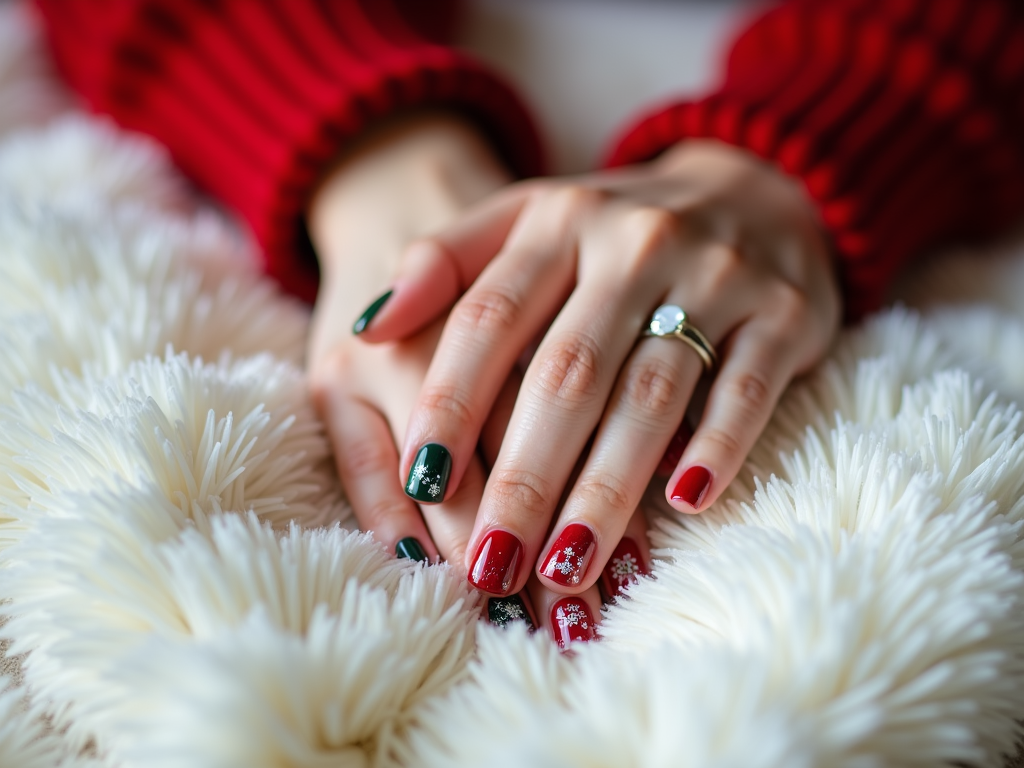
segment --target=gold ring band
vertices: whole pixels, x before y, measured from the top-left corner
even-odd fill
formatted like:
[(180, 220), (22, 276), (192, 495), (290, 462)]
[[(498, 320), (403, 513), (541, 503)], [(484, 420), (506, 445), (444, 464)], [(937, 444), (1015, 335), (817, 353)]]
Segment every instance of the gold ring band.
[(677, 338), (689, 345), (700, 357), (706, 370), (711, 370), (717, 366), (718, 356), (713, 346), (704, 335), (696, 327), (689, 323), (687, 314), (684, 310), (676, 305), (665, 304), (655, 310), (643, 335), (648, 336)]

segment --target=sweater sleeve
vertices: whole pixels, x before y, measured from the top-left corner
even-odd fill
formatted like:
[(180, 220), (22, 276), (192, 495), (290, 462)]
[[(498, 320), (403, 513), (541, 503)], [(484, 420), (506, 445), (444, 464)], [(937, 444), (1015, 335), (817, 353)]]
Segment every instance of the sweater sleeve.
[(893, 277), (911, 257), (938, 242), (993, 234), (1024, 212), (1024, 12), (1016, 0), (791, 0), (762, 14), (740, 34), (730, 52), (721, 87), (703, 99), (665, 105), (646, 115), (624, 133), (610, 153), (609, 165), (648, 160), (673, 144), (689, 137), (713, 138), (750, 150), (801, 180), (832, 238), (838, 256), (849, 318), (876, 308)]
[(36, 0), (59, 69), (92, 108), (110, 115), (124, 127), (153, 136), (167, 146), (179, 167), (205, 190), (236, 211), (249, 223), (262, 247), (266, 270), (291, 292), (312, 301), (319, 277), (302, 221), (303, 210), (322, 170), (348, 141), (383, 117), (420, 107), (451, 108), (473, 119), (488, 134), (513, 170), (524, 176), (537, 173), (541, 165), (540, 147), (529, 116), (512, 89), (476, 61), (430, 39), (426, 32), (448, 11), (433, 4), (437, 14), (404, 15), (400, 0), (147, 0)]

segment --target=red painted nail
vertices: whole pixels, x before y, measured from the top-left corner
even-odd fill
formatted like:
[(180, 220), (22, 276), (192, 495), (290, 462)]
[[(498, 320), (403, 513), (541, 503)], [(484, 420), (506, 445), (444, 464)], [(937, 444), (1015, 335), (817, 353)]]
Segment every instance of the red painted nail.
[(569, 643), (577, 641), (591, 641), (595, 636), (595, 623), (586, 603), (578, 598), (574, 597), (565, 597), (556, 602), (551, 609), (551, 622), (555, 637), (560, 647), (564, 649)]
[(688, 422), (684, 419), (669, 444), (655, 473), (661, 476), (669, 476), (674, 472), (685, 449), (693, 435), (693, 431)]
[(675, 501), (682, 501), (697, 509), (700, 505), (710, 487), (711, 477), (709, 470), (701, 466), (693, 466), (686, 470), (677, 483), (671, 497)]
[(603, 589), (607, 598), (611, 599), (624, 592), (630, 584), (636, 583), (639, 575), (647, 575), (649, 571), (645, 565), (638, 544), (631, 538), (625, 537), (620, 540), (602, 574), (601, 579)]
[(468, 577), (471, 584), (482, 591), (499, 596), (505, 596), (509, 594), (517, 579), (519, 567), (523, 558), (523, 543), (514, 535), (504, 530), (492, 530), (485, 537), (478, 550)]
[(580, 584), (586, 573), (596, 546), (596, 540), (593, 532), (588, 526), (577, 523), (571, 523), (564, 528), (549, 551), (542, 574), (561, 586), (574, 586)]

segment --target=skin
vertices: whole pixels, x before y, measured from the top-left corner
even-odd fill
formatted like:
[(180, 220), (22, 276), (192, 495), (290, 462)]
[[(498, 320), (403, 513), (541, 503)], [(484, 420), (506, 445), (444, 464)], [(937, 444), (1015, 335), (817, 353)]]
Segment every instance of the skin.
[[(486, 474), (498, 453), (521, 379), (520, 372), (512, 370), (481, 427), (479, 452), (462, 465), (460, 491), (448, 495), (443, 504), (420, 507), (404, 494), (398, 452), (446, 319), (445, 311), (395, 341), (367, 344), (350, 330), (359, 310), (404, 278), (414, 293), (419, 277), (399, 275), (408, 242), (455, 222), (468, 207), (509, 184), (511, 176), (473, 126), (447, 114), (414, 114), (378, 127), (364, 142), (351, 148), (325, 175), (307, 209), (307, 225), (321, 265), (321, 287), (314, 313), (307, 356), (312, 398), (327, 428), (334, 450), (337, 467), (360, 527), (373, 533), (392, 552), (397, 541), (409, 536), (419, 540), (432, 560), (445, 559), (461, 567), (483, 491)], [(556, 596), (535, 582), (527, 593), (539, 626)], [(583, 595), (595, 617), (599, 615), (600, 597), (595, 587)], [(638, 515), (635, 526), (640, 539), (645, 539), (643, 519)]]
[[(409, 416), (400, 462), (404, 473), (422, 444), (433, 442), (448, 446), (454, 462), (445, 500), (460, 492), (482, 427), (514, 365), (542, 337), (525, 373), (501, 447), (490, 472), (468, 544), (465, 563), (470, 570), (484, 535), (498, 527), (519, 536), (532, 568), (521, 571), (513, 592), (531, 576), (555, 592), (574, 594), (591, 588), (625, 530), (705, 370), (696, 352), (677, 340), (640, 337), (654, 308), (665, 302), (682, 306), (719, 352), (721, 365), (714, 375), (700, 423), (666, 486), (666, 500), (680, 512), (695, 513), (707, 508), (735, 476), (788, 382), (820, 360), (839, 326), (840, 304), (835, 273), (812, 206), (794, 182), (767, 164), (739, 150), (712, 141), (688, 141), (647, 164), (575, 178), (532, 181), (505, 188), (462, 214), (457, 221), (408, 248), (393, 296), (367, 335), (368, 342), (396, 338), (452, 307), (416, 403)], [(598, 540), (595, 560), (578, 586), (560, 586), (539, 573), (558, 534), (571, 521), (589, 526)], [(694, 506), (672, 496), (680, 477), (692, 466), (707, 469), (711, 483)], [(574, 464), (587, 451), (581, 471), (572, 479)]]
[[(434, 545), (418, 506), (403, 493), (398, 471), (396, 440), (402, 439), (443, 325), (443, 315), (402, 339), (369, 346), (351, 333), (357, 311), (377, 298), (396, 278), (403, 250), (412, 239), (453, 222), (467, 206), (509, 183), (509, 176), (473, 128), (452, 117), (424, 113), (379, 126), (367, 140), (349, 150), (327, 174), (311, 199), (306, 221), (321, 267), (321, 286), (313, 317), (308, 353), (308, 368), (314, 401), (327, 426), (340, 474), (361, 527), (372, 531), (392, 552), (397, 541), (409, 535), (421, 541), (431, 558), (460, 556), (475, 516), (484, 478), (479, 458), (463, 462), (464, 490), (429, 510), (428, 521), (444, 546), (442, 553)], [(473, 169), (472, 173), (448, 172), (463, 166)]]
[[(685, 469), (698, 464), (711, 471), (712, 484), (697, 508), (669, 500), (686, 513), (707, 508), (735, 475), (787, 382), (821, 358), (838, 325), (839, 301), (833, 269), (811, 205), (787, 177), (743, 152), (711, 142), (688, 142), (649, 164), (582, 177), (509, 184), (509, 174), (473, 127), (447, 115), (415, 115), (381, 127), (339, 161), (312, 198), (307, 220), (323, 273), (309, 349), (310, 386), (335, 448), (337, 465), (358, 520), (390, 548), (406, 535), (416, 537), (430, 554), (470, 568), (481, 540), (493, 527), (512, 531), (525, 545), (527, 564), (511, 591), (527, 590), (541, 626), (558, 595), (579, 594), (597, 618), (601, 600), (594, 584), (622, 535), (633, 537), (649, 563), (640, 499), (681, 419), (703, 369), (699, 356), (677, 339), (639, 339), (653, 309), (661, 303), (679, 303), (716, 347), (721, 360), (698, 428), (667, 484), (668, 496)], [(566, 588), (540, 574), (550, 544), (569, 521), (587, 524), (597, 537), (597, 552), (582, 583)], [(402, 489), (416, 451), (427, 442), (443, 443), (453, 454), (453, 472), (441, 505), (416, 505)], [(349, 330), (357, 312), (390, 287), (395, 292), (361, 336)]]

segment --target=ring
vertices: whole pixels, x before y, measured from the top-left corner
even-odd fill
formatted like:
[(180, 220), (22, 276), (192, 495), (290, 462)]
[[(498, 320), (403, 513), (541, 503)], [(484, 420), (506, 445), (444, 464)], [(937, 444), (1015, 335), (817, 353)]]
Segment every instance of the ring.
[(672, 337), (680, 339), (694, 349), (700, 357), (706, 370), (711, 370), (717, 365), (718, 357), (714, 347), (696, 327), (689, 323), (686, 312), (677, 305), (666, 304), (659, 307), (654, 311), (648, 326), (644, 331), (643, 336)]

